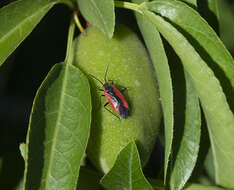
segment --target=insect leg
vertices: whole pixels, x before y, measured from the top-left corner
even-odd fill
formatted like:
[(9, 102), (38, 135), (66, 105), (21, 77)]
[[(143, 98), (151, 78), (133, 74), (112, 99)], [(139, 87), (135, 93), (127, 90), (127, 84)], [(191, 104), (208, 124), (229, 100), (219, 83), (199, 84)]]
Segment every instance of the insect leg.
[(109, 112), (120, 120), (121, 119), (117, 116), (111, 111), (106, 107), (109, 103), (108, 101), (104, 106), (105, 109)]
[(110, 103), (108, 102), (104, 105), (104, 108), (108, 109), (105, 107)]

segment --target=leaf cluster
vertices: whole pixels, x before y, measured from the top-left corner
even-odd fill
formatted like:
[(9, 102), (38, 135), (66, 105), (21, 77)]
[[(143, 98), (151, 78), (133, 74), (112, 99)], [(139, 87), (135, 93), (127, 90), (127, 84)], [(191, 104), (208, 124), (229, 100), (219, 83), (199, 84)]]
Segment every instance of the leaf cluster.
[[(40, 86), (35, 97), (32, 108), (26, 142), (20, 146), (21, 152), (25, 162), (24, 178), (16, 189), (38, 189), (42, 190), (51, 189), (99, 189), (103, 188), (112, 190), (129, 189), (168, 189), (177, 190), (184, 189), (188, 190), (197, 189), (222, 189), (214, 185), (219, 185), (225, 188), (234, 188), (234, 137), (234, 103), (233, 99), (234, 91), (234, 64), (232, 57), (218, 36), (218, 25), (219, 17), (217, 4), (216, 0), (203, 2), (194, 0), (155, 0), (151, 1), (137, 0), (128, 1), (98, 0), (17, 0), (5, 6), (0, 9), (0, 66), (4, 63), (10, 54), (20, 45), (52, 7), (57, 4), (66, 4), (74, 12), (78, 9), (86, 21), (97, 27), (110, 38), (114, 35), (115, 23), (115, 7), (132, 10), (136, 17), (136, 21), (150, 56), (157, 78), (163, 115), (164, 130), (161, 139), (165, 149), (163, 175), (158, 175), (155, 180), (143, 174), (137, 147), (134, 142), (129, 143), (119, 154), (114, 166), (105, 176), (88, 168), (84, 162), (86, 149), (89, 137), (92, 106), (90, 88), (87, 77), (76, 67), (72, 65), (72, 42), (75, 28), (72, 14), (68, 37), (67, 50), (65, 61), (54, 65)], [(201, 138), (203, 130), (206, 126), (211, 146), (205, 162), (199, 158), (205, 146)], [(176, 103), (178, 94), (184, 92), (184, 103)], [(174, 82), (182, 76), (182, 84)], [(178, 64), (182, 66), (181, 70), (177, 72)], [(204, 177), (204, 173), (208, 174), (211, 179)], [(0, 159), (0, 170), (3, 168)], [(208, 183), (213, 186), (202, 185)], [(184, 117), (178, 117), (180, 113)], [(179, 110), (177, 106), (181, 106)]]

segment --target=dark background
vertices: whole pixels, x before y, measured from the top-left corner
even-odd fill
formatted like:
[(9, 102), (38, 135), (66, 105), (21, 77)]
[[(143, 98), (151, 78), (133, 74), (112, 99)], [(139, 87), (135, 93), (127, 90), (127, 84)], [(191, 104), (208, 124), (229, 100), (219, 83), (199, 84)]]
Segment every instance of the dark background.
[[(29, 117), (33, 99), (38, 88), (52, 66), (56, 63), (63, 61), (65, 56), (66, 48), (67, 33), (70, 17), (70, 11), (65, 5), (56, 5), (42, 20), (34, 30), (5, 62), (0, 68), (0, 187), (4, 189), (14, 189), (23, 173), (23, 161), (19, 152), (19, 144), (26, 141), (25, 140)], [(234, 54), (234, 40), (233, 36), (234, 32), (234, 1), (220, 0), (220, 34), (221, 38), (233, 56)], [(136, 28), (133, 16), (129, 15), (131, 11), (121, 11), (117, 11), (117, 22), (127, 22), (132, 24), (135, 31)], [(0, 7), (2, 7), (10, 2), (9, 0), (0, 0)], [(125, 21), (127, 17), (129, 21)]]

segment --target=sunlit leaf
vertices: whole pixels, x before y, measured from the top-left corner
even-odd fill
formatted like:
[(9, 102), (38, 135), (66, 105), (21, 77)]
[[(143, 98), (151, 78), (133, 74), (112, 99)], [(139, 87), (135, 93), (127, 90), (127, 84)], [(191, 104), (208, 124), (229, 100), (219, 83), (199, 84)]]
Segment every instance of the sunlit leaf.
[(209, 186), (198, 184), (189, 184), (183, 189), (186, 190), (225, 190), (225, 189), (215, 186)]
[(200, 109), (199, 100), (195, 89), (189, 75), (185, 72), (186, 86), (186, 101), (185, 118), (185, 122), (182, 140), (181, 139), (179, 150), (176, 156), (176, 160), (173, 168), (170, 179), (170, 186), (172, 190), (179, 190), (183, 188), (190, 176), (195, 166), (198, 155), (200, 139), (201, 116)]
[[(173, 94), (171, 77), (167, 59), (161, 38), (156, 28), (148, 19), (137, 13), (136, 16), (139, 27), (146, 44), (148, 50), (156, 72), (156, 75), (159, 86), (160, 96), (164, 118), (165, 134), (165, 151), (164, 174), (164, 179), (166, 179), (169, 157), (171, 153), (173, 134), (173, 126), (174, 122), (173, 113)], [(133, 2), (138, 3), (144, 2), (144, 0), (133, 0)]]
[(141, 189), (148, 190), (153, 190), (153, 189), (144, 176), (141, 169), (141, 165), (139, 155), (135, 143), (129, 143), (119, 154), (115, 163), (112, 169), (102, 178), (101, 183), (105, 188), (107, 190), (122, 190), (120, 189), (129, 190), (143, 190)]
[(114, 3), (114, 0), (77, 0), (79, 7), (80, 10), (85, 19), (93, 25), (97, 27), (107, 35), (111, 38), (113, 36), (115, 23)]
[(48, 74), (38, 91), (35, 98), (31, 114), (29, 128), (27, 138), (27, 151), (25, 177), (25, 189), (51, 190), (54, 189), (76, 189), (76, 185), (79, 172), (80, 164), (84, 155), (88, 140), (91, 120), (91, 100), (90, 89), (88, 81), (84, 74), (80, 72), (78, 68), (64, 63), (59, 63), (54, 66)]
[(0, 66), (6, 59), (18, 46), (31, 32), (43, 17), (53, 6), (58, 1), (38, 0), (18, 0), (0, 9), (0, 49), (1, 47), (0, 54)]
[(234, 65), (232, 61), (233, 60), (230, 54), (225, 47), (215, 32), (201, 16), (194, 10), (185, 4), (181, 2), (174, 0), (155, 0), (155, 1), (148, 3), (147, 6), (148, 9), (157, 13), (164, 17), (165, 17), (178, 26), (194, 38), (197, 43), (191, 41), (195, 47), (197, 51), (201, 51), (201, 49), (197, 48), (198, 44), (204, 49), (207, 54), (204, 55), (203, 59), (208, 59), (208, 57), (211, 57), (213, 62), (212, 64), (216, 64), (223, 70), (230, 81), (232, 85), (232, 88), (234, 88)]
[[(160, 17), (147, 10), (149, 6), (142, 5), (142, 10), (145, 16), (151, 20), (155, 25), (160, 32), (172, 46), (177, 54), (181, 59), (185, 69), (190, 76), (201, 101), (202, 105), (208, 125), (208, 128), (215, 162), (216, 178), (217, 183), (226, 187), (234, 188), (234, 181), (232, 180), (234, 177), (234, 173), (232, 172), (234, 169), (234, 161), (233, 163), (234, 155), (234, 140), (233, 136), (234, 132), (234, 118), (233, 114), (230, 109), (223, 91), (219, 82), (212, 71), (202, 59), (199, 55), (183, 35), (170, 24)], [(225, 59), (227, 54), (223, 54), (225, 55), (219, 55)], [(216, 51), (213, 53), (221, 53)], [(152, 3), (150, 6), (154, 6)], [(213, 47), (209, 47), (213, 50)], [(219, 58), (220, 61), (223, 58)], [(226, 51), (225, 49), (222, 51)]]

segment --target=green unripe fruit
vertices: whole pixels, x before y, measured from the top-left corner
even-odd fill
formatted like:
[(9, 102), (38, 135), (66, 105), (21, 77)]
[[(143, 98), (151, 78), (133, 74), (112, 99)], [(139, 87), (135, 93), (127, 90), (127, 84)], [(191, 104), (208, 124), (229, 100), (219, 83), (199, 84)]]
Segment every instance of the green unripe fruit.
[[(143, 45), (134, 33), (124, 26), (116, 26), (114, 37), (111, 40), (95, 27), (89, 27), (86, 32), (87, 36), (80, 35), (76, 43), (75, 50), (75, 64), (84, 72), (89, 76), (91, 84), (92, 101), (93, 109), (91, 133), (87, 151), (87, 155), (94, 165), (106, 173), (111, 169), (119, 152), (131, 141), (136, 141), (139, 151), (143, 166), (148, 159), (153, 148), (158, 131), (161, 117), (161, 113), (155, 79), (150, 61)], [(119, 85), (127, 88), (127, 91), (123, 93), (130, 107), (130, 117), (126, 119), (119, 119), (102, 107), (107, 101), (105, 97), (99, 98), (103, 92), (99, 91), (98, 88), (103, 88), (100, 83), (88, 75), (92, 74), (104, 83), (105, 72), (108, 65), (107, 79), (113, 80), (118, 89)], [(114, 110), (109, 106), (106, 107), (116, 114)]]

